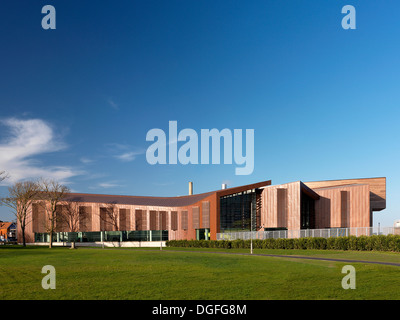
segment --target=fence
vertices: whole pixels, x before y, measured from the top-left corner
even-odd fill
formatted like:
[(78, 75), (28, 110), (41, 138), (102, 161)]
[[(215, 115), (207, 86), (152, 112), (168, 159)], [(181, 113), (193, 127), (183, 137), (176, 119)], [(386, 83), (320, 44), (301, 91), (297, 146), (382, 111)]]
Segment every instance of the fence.
[(217, 233), (217, 240), (236, 240), (240, 239), (243, 240), (258, 239), (262, 240), (272, 238), (276, 239), (281, 238), (292, 238), (315, 237), (321, 237), (325, 238), (347, 236), (364, 236), (379, 235), (400, 234), (400, 228), (388, 227), (358, 227), (356, 228), (341, 228), (319, 229), (286, 230), (266, 231), (255, 231), (229, 232)]
[[(168, 230), (145, 230), (143, 231), (110, 231), (88, 232), (57, 232), (53, 233), (53, 242), (117, 242), (140, 241), (150, 242), (153, 241), (164, 241), (168, 240)], [(50, 237), (48, 233), (35, 233), (34, 240), (36, 242), (42, 243), (49, 242)]]

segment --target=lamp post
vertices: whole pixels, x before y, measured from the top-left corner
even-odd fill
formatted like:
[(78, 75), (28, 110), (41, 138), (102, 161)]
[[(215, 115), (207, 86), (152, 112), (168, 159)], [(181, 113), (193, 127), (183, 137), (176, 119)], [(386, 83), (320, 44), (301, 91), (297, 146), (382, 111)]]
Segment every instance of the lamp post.
[(251, 241), (250, 246), (250, 253), (253, 254), (253, 247), (252, 236), (252, 232), (253, 216), (253, 205), (251, 202), (251, 218), (250, 233), (250, 237)]
[(160, 250), (162, 250), (162, 224), (161, 215), (161, 211), (159, 211), (159, 218), (160, 234)]

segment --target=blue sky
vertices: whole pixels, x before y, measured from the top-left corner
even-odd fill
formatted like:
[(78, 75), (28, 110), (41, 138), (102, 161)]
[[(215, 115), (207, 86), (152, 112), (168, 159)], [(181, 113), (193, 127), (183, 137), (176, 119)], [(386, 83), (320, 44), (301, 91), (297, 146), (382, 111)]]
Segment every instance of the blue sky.
[[(0, 187), (0, 194), (7, 195), (6, 183), (42, 176), (56, 178), (77, 192), (112, 194), (174, 196), (188, 194), (188, 181), (193, 181), (195, 194), (219, 189), (224, 182), (234, 186), (272, 179), (273, 185), (287, 182), (387, 176), (387, 209), (374, 215), (374, 225), (391, 226), (400, 216), (400, 177), (398, 167), (400, 136), (399, 120), (400, 22), (398, 18), (399, 1), (356, 0), (350, 1), (291, 0), (257, 1), (106, 1), (35, 1), (3, 0), (0, 5), (0, 37), (2, 45), (0, 52), (0, 169), (9, 171), (10, 179)], [(235, 175), (235, 165), (149, 165), (144, 154), (151, 143), (146, 141), (146, 132), (158, 127), (167, 132), (170, 120), (178, 121), (179, 129), (255, 129), (255, 158), (253, 174), (243, 176)], [(349, 4), (356, 8), (357, 30), (345, 30), (341, 27), (342, 7)], [(56, 30), (45, 30), (41, 28), (42, 6), (52, 4), (56, 10)], [(0, 220), (13, 218), (6, 208), (0, 208)]]

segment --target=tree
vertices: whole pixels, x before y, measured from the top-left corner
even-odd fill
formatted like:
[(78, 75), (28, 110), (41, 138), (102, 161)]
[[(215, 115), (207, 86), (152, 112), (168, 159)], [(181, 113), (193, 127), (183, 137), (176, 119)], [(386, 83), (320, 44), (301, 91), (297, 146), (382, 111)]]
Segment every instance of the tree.
[(53, 235), (55, 231), (57, 215), (58, 206), (64, 202), (66, 195), (70, 192), (68, 188), (55, 180), (47, 180), (43, 179), (39, 182), (40, 194), (40, 199), (44, 201), (42, 201), (46, 217), (45, 222), (46, 220), (45, 226), (46, 230), (49, 234), (49, 248), (52, 248), (53, 239)]
[(0, 171), (0, 182), (4, 180), (9, 177), (7, 173), (4, 171)]
[(32, 181), (26, 181), (22, 182), (18, 182), (8, 188), (9, 196), (0, 199), (1, 204), (11, 208), (21, 229), (23, 244), (23, 246), (26, 246), (25, 233), (25, 229), (28, 224), (33, 220), (30, 217), (32, 216), (27, 213), (31, 213), (32, 208), (32, 204), (37, 199), (39, 192), (39, 188), (37, 183)]
[[(100, 219), (103, 223), (104, 224), (104, 228), (102, 229), (107, 229), (107, 225), (111, 225), (111, 226), (113, 230), (111, 231), (119, 231), (119, 227), (118, 218), (119, 218), (118, 211), (116, 204), (111, 202), (111, 203), (106, 204), (106, 206), (100, 208)], [(105, 231), (107, 230), (103, 230), (101, 231)]]
[[(60, 222), (69, 232), (78, 232), (82, 224), (84, 224), (87, 218), (86, 214), (81, 214), (80, 209), (80, 203), (71, 201), (66, 201), (61, 204), (61, 210), (57, 214), (57, 221), (56, 223)], [(75, 242), (74, 240), (71, 247), (75, 248)]]
[(82, 217), (80, 217), (79, 209), (79, 205), (77, 202), (65, 201), (60, 205), (62, 209), (58, 212), (59, 216), (57, 218), (57, 222), (59, 222), (63, 224), (69, 232), (78, 232), (79, 230), (79, 224)]

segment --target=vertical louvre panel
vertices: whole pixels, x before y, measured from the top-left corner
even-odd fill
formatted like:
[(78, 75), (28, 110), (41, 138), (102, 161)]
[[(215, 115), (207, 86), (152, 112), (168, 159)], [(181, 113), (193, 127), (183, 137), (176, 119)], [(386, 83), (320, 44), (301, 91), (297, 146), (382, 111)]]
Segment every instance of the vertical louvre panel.
[(261, 191), (258, 191), (256, 194), (256, 226), (258, 231), (259, 226), (263, 225), (262, 224), (261, 220), (262, 212), (262, 195)]
[(188, 228), (188, 210), (187, 212), (186, 210), (181, 212), (181, 225), (183, 230), (187, 230)]
[(32, 204), (32, 210), (33, 228), (33, 232), (42, 233), (46, 232), (45, 231), (45, 211), (43, 205), (40, 203), (34, 203), (36, 204)]
[(348, 220), (349, 206), (349, 192), (347, 191), (342, 191), (340, 192), (341, 202), (341, 227), (346, 228), (344, 227), (348, 227), (349, 219)]
[(195, 206), (196, 207), (192, 207), (193, 226), (194, 229), (198, 229), (200, 228), (199, 213), (199, 207)]
[(286, 227), (287, 223), (287, 189), (282, 188), (278, 188), (280, 189), (277, 189), (277, 227)]
[(39, 220), (38, 213), (38, 204), (34, 203), (33, 205), (32, 203), (32, 230), (35, 234), (35, 232), (39, 232), (39, 228), (38, 227), (39, 223), (38, 218)]
[(66, 206), (64, 205), (56, 205), (55, 222), (55, 231), (58, 232), (66, 232), (71, 230), (68, 230), (68, 222), (65, 220), (68, 219), (73, 219), (73, 217), (69, 217), (66, 210)]
[(178, 222), (177, 211), (172, 211), (171, 214), (171, 230), (175, 230), (174, 231), (178, 229)]
[(100, 208), (99, 211), (100, 209), (100, 231), (106, 231), (105, 222), (106, 218), (106, 214), (104, 208)]
[(92, 208), (89, 206), (80, 206), (79, 209), (79, 227), (80, 231), (91, 231), (92, 229)]
[[(127, 209), (119, 209), (119, 230), (122, 231), (130, 230), (129, 226), (130, 224), (129, 213), (131, 212)], [(129, 222), (128, 220), (129, 218)]]
[(159, 216), (159, 218), (162, 220), (159, 222), (160, 226), (159, 229), (163, 230), (167, 230), (167, 212), (165, 211), (160, 211)]
[(158, 230), (157, 225), (157, 220), (158, 220), (157, 218), (158, 212), (153, 210), (151, 210), (150, 213), (150, 230)]
[(135, 211), (135, 220), (136, 230), (140, 231), (142, 230), (146, 230), (147, 228), (147, 221), (146, 216), (146, 212), (147, 211), (138, 209), (136, 210)]
[(100, 208), (100, 231), (112, 231), (110, 227), (109, 226), (110, 221), (108, 213), (106, 208)]
[(202, 228), (210, 228), (210, 202), (208, 201), (203, 201), (202, 204)]
[(129, 209), (124, 209), (126, 210), (125, 225), (126, 228), (125, 231), (131, 230), (132, 229), (131, 224), (131, 210)]

